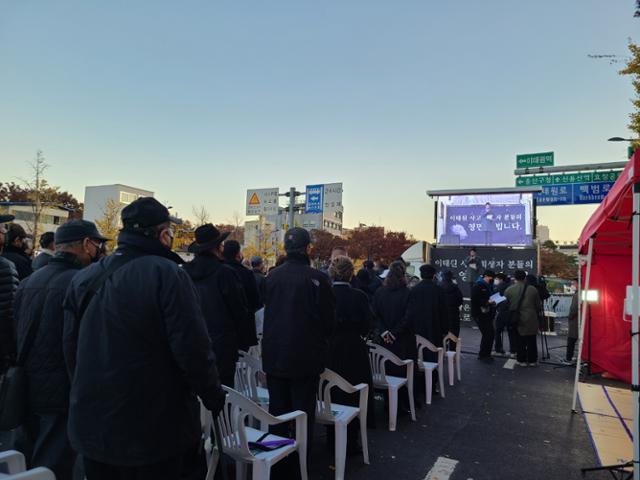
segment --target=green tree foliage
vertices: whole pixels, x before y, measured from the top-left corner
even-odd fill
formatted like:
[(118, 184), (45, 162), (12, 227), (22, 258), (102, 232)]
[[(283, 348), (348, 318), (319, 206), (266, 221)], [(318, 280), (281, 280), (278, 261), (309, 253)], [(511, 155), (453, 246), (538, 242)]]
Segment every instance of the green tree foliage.
[(368, 227), (355, 230), (348, 239), (335, 236), (328, 232), (317, 230), (312, 231), (312, 237), (315, 241), (312, 256), (315, 260), (324, 261), (328, 260), (334, 247), (340, 246), (345, 247), (350, 257), (356, 260), (377, 260), (387, 264), (397, 258), (416, 241), (404, 232), (385, 231), (383, 227)]
[[(630, 121), (628, 125), (629, 129), (635, 133), (634, 138), (640, 138), (640, 46), (630, 41), (628, 47), (630, 51), (631, 55), (627, 63), (626, 67), (619, 72), (622, 75), (627, 75), (631, 76), (632, 82), (635, 92), (635, 96), (631, 101), (634, 107), (634, 111), (629, 115)], [(640, 142), (636, 142), (634, 146), (636, 149), (640, 146)]]
[[(50, 187), (47, 185), (44, 189), (43, 195), (48, 203), (55, 206), (60, 206), (71, 209), (71, 218), (82, 218), (83, 204), (76, 199), (73, 195), (66, 191), (60, 191), (60, 187)], [(0, 202), (29, 202), (33, 201), (34, 191), (29, 188), (13, 182), (0, 182)]]

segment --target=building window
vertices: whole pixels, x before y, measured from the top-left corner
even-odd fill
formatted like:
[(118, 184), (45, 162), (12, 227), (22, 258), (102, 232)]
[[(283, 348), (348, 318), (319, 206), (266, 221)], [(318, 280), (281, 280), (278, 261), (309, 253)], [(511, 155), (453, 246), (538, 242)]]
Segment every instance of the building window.
[(121, 191), (120, 194), (120, 202), (125, 204), (129, 204), (136, 200), (139, 196), (137, 194)]

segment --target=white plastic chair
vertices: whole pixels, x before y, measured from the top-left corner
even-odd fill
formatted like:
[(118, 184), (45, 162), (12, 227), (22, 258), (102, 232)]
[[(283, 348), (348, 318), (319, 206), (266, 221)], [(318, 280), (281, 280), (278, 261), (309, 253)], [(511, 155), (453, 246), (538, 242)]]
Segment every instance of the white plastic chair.
[[(269, 480), (272, 466), (295, 451), (299, 454), (300, 471), (302, 480), (308, 480), (307, 467), (307, 414), (301, 411), (296, 411), (278, 416), (272, 416), (258, 405), (238, 392), (228, 387), (223, 386), (227, 394), (224, 408), (214, 420), (220, 431), (224, 453), (232, 457), (236, 463), (236, 480), (245, 480), (247, 464), (252, 464), (253, 480)], [(248, 417), (253, 417), (257, 419), (264, 425), (275, 425), (295, 421), (296, 438), (293, 444), (270, 451), (251, 450), (248, 442), (257, 441), (267, 432), (252, 428), (246, 425)], [(283, 440), (285, 438), (270, 434), (263, 438), (263, 441)], [(208, 472), (207, 478), (213, 478), (213, 472)]]
[[(454, 362), (456, 368), (458, 381), (461, 381), (461, 367), (460, 363), (461, 357), (461, 339), (450, 332), (444, 339), (443, 346), (444, 344), (445, 353), (447, 358), (448, 368), (449, 385), (454, 386)], [(451, 351), (449, 348), (449, 342), (453, 342), (456, 344), (455, 351)]]
[(53, 472), (47, 468), (43, 467), (38, 467), (33, 469), (11, 475), (4, 476), (0, 477), (4, 480), (57, 480)]
[[(369, 460), (366, 419), (367, 419), (368, 397), (369, 386), (363, 383), (353, 386), (342, 377), (330, 369), (325, 369), (320, 378), (318, 389), (318, 397), (316, 415), (316, 423), (335, 426), (335, 480), (343, 480), (346, 460), (347, 438), (347, 426), (355, 417), (359, 417), (364, 464), (369, 464)], [(331, 390), (334, 386), (349, 394), (359, 393), (359, 407), (348, 406), (332, 403), (331, 398)]]
[(200, 401), (201, 434), (203, 442), (207, 465), (207, 473), (206, 480), (214, 480), (214, 475), (220, 458), (219, 449), (214, 448), (213, 439), (211, 438), (213, 426), (213, 422), (212, 415)]
[[(441, 347), (437, 347), (420, 335), (416, 335), (416, 341), (418, 352), (418, 369), (424, 372), (425, 376), (426, 396), (426, 403), (431, 405), (432, 395), (432, 385), (433, 371), (437, 371), (438, 375), (440, 391), (440, 395), (443, 399), (445, 396), (444, 385), (444, 349)], [(437, 353), (437, 362), (432, 362), (424, 361), (424, 348), (434, 353)]]
[[(412, 421), (416, 421), (415, 409), (413, 393), (413, 380), (414, 364), (412, 360), (403, 360), (388, 350), (377, 344), (368, 343), (369, 351), (369, 358), (371, 366), (373, 378), (373, 385), (375, 389), (388, 390), (389, 402), (389, 431), (396, 431), (398, 404), (398, 391), (403, 386), (407, 386)], [(389, 361), (398, 366), (406, 366), (407, 373), (405, 378), (386, 375), (385, 368), (385, 363)]]
[(24, 455), (20, 452), (13, 450), (7, 450), (9, 451), (0, 452), (0, 470), (7, 473), (0, 473), (0, 478), (5, 478), (11, 475), (23, 472), (26, 470), (26, 463)]
[(262, 357), (262, 351), (261, 344), (263, 335), (260, 331), (257, 335), (257, 341), (258, 341), (257, 345), (254, 345), (250, 347), (249, 346), (248, 353), (253, 356), (260, 361), (261, 361)]
[(267, 389), (258, 382), (258, 378), (266, 379), (266, 376), (262, 370), (262, 364), (260, 360), (244, 351), (239, 351), (239, 357), (236, 364), (235, 381), (235, 389), (265, 409), (268, 409), (269, 403), (269, 394)]

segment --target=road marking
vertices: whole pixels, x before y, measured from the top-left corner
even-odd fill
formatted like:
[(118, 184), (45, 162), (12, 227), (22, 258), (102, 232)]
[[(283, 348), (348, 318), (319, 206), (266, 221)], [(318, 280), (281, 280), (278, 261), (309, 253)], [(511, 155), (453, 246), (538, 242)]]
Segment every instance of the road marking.
[(438, 457), (438, 458), (432, 468), (424, 478), (424, 480), (448, 480), (459, 462), (456, 460), (444, 457)]
[(516, 364), (516, 360), (514, 359), (510, 359), (506, 361), (503, 367), (504, 368), (510, 369), (514, 369), (514, 368)]

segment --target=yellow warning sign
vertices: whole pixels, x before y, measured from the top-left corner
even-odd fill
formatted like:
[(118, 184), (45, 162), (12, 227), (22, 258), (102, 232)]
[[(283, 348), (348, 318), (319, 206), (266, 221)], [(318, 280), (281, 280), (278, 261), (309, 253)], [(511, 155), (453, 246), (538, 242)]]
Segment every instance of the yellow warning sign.
[(249, 205), (258, 205), (260, 204), (260, 200), (256, 192), (254, 192), (249, 201)]

